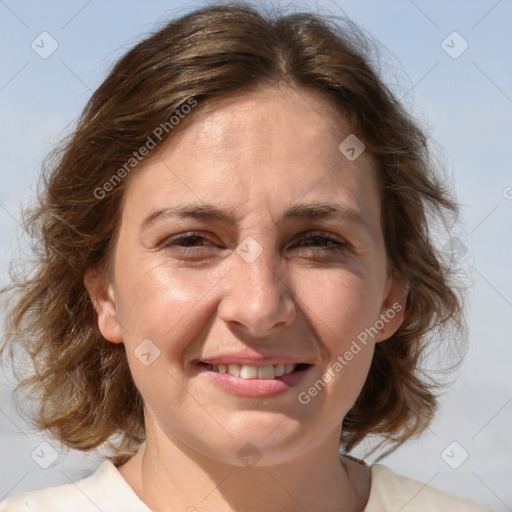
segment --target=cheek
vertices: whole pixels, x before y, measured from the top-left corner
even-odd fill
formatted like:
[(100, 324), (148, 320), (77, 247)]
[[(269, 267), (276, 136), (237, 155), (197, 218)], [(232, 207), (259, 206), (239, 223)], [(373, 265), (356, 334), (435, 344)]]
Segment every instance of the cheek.
[(212, 315), (204, 308), (208, 301), (208, 290), (212, 289), (216, 281), (210, 272), (210, 281), (205, 273), (166, 268), (162, 265), (149, 267), (144, 270), (139, 264), (138, 271), (126, 272), (126, 279), (118, 280), (119, 286), (118, 314), (123, 327), (123, 339), (133, 380), (141, 393), (147, 406), (162, 411), (168, 410), (179, 411), (182, 404), (186, 403), (187, 393), (184, 379), (185, 369), (183, 364), (185, 351), (202, 342), (202, 331), (207, 332), (209, 319)]
[(302, 280), (305, 295), (307, 292), (308, 315), (317, 330), (325, 353), (321, 379), (311, 383), (312, 387), (305, 389), (302, 403), (321, 395), (327, 415), (332, 415), (333, 422), (339, 418), (339, 411), (347, 412), (359, 395), (368, 374), (374, 351), (373, 331), (370, 329), (378, 318), (380, 310), (373, 279), (364, 278), (352, 272), (330, 273), (322, 279), (317, 278), (314, 283)]
[(124, 329), (124, 343), (134, 349), (143, 339), (149, 339), (159, 347), (162, 352), (173, 358), (184, 351), (190, 340), (203, 327), (200, 318), (208, 315), (209, 295), (221, 278), (214, 271), (171, 268), (164, 264), (143, 266), (135, 264), (131, 272), (127, 270), (125, 279), (118, 279), (119, 287), (118, 313)]
[(356, 272), (346, 269), (338, 272), (328, 271), (314, 275), (305, 273), (297, 280), (298, 286), (297, 296), (307, 305), (305, 312), (312, 322), (316, 323), (323, 334), (320, 338), (333, 348), (343, 349), (348, 339), (355, 337), (368, 326), (373, 324), (378, 317), (379, 311), (378, 294), (374, 284), (375, 280), (371, 272)]

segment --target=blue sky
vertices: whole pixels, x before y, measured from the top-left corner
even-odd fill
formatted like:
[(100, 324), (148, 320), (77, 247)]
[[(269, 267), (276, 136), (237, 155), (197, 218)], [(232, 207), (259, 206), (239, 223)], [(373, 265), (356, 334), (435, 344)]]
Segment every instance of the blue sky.
[[(338, 16), (347, 15), (376, 37), (383, 49), (382, 74), (413, 114), (423, 123), (452, 178), (462, 210), (462, 225), (456, 234), (468, 249), (460, 261), (473, 284), (468, 299), (470, 350), (458, 380), (443, 400), (439, 417), (421, 440), (412, 442), (382, 462), (396, 470), (450, 492), (462, 494), (496, 510), (512, 510), (512, 493), (510, 486), (512, 443), (508, 430), (512, 419), (512, 393), (510, 365), (512, 353), (510, 322), (512, 310), (511, 232), (512, 214), (512, 154), (512, 64), (512, 4), (511, 0), (469, 1), (337, 1), (272, 2), (273, 6), (288, 5)], [(0, 282), (6, 283), (8, 263), (17, 257), (20, 237), (16, 219), (35, 186), (43, 158), (66, 129), (72, 126), (93, 90), (98, 86), (117, 57), (170, 16), (180, 14), (204, 2), (145, 1), (24, 1), (0, 0), (0, 142)], [(9, 386), (4, 379), (0, 387), (0, 448), (4, 464), (0, 469), (0, 495), (67, 481), (57, 467), (44, 470), (35, 466), (29, 454), (39, 441), (15, 432), (12, 421), (20, 422), (8, 405)], [(440, 455), (454, 440), (470, 454), (468, 460), (454, 471)], [(43, 60), (30, 45), (44, 31), (59, 44), (55, 52)], [(95, 468), (95, 461), (72, 453), (61, 465), (77, 473)]]

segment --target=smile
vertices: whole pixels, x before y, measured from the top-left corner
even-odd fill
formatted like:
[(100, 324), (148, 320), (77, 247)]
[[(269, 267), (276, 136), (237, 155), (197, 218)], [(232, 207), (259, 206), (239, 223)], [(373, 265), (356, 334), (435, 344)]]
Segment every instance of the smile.
[(273, 379), (288, 374), (307, 365), (301, 364), (284, 363), (278, 364), (261, 366), (235, 364), (231, 364), (207, 365), (211, 371), (223, 374), (227, 374), (244, 379)]
[(249, 398), (258, 398), (280, 394), (292, 389), (302, 381), (314, 365), (301, 363), (281, 363), (261, 366), (232, 363), (215, 365), (204, 362), (199, 362), (199, 373), (209, 378), (212, 383), (231, 394)]

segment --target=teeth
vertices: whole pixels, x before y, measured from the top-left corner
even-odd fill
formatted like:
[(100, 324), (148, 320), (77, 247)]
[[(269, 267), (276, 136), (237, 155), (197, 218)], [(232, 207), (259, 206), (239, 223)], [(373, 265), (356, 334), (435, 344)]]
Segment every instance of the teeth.
[(227, 368), (227, 373), (228, 373), (233, 376), (238, 377), (240, 377), (240, 365), (236, 364), (229, 364)]
[(253, 379), (258, 377), (258, 368), (255, 366), (242, 365), (240, 369), (240, 377), (246, 379)]
[(276, 364), (274, 367), (274, 375), (276, 376), (280, 376), (284, 375), (285, 371), (285, 364)]
[(286, 374), (290, 373), (294, 370), (296, 365), (292, 364), (285, 364), (285, 368), (284, 373)]
[[(271, 365), (267, 365), (269, 366), (263, 366), (258, 368), (257, 371), (257, 377), (260, 378), (274, 378), (275, 374), (275, 370), (273, 366)], [(256, 367), (251, 367), (254, 368)]]
[(227, 365), (223, 364), (216, 365), (210, 365), (210, 369), (219, 373), (227, 373), (235, 377), (247, 379), (253, 379), (257, 378), (264, 379), (272, 379), (293, 372), (298, 365), (290, 363), (284, 364), (279, 364), (262, 366), (231, 364)]

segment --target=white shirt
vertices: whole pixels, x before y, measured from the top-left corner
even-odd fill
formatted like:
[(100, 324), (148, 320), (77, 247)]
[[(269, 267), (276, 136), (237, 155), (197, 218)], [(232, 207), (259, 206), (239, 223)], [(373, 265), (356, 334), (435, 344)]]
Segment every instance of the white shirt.
[[(74, 482), (16, 494), (0, 503), (0, 512), (152, 512), (126, 481), (111, 461), (105, 459), (92, 475)], [(467, 500), (450, 495), (435, 488), (396, 473), (387, 466), (375, 463), (371, 468), (371, 487), (369, 500), (363, 512), (437, 512), (441, 511), (454, 512), (494, 512), (491, 510), (477, 505)], [(202, 506), (198, 503), (196, 508), (199, 512)], [(190, 510), (194, 510), (193, 502)]]

